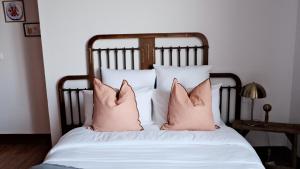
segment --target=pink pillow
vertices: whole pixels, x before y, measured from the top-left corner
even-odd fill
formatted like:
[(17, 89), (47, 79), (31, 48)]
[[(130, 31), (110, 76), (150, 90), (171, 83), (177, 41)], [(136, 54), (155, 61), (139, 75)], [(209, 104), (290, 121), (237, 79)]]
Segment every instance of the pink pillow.
[(134, 92), (129, 84), (124, 80), (122, 83), (120, 90), (118, 94), (113, 88), (102, 83), (99, 79), (94, 79), (94, 107), (92, 127), (96, 131), (138, 131), (143, 129), (139, 120), (139, 114), (136, 101)]
[(211, 97), (210, 80), (208, 79), (200, 84), (196, 87), (188, 94), (186, 90), (182, 85), (178, 83), (177, 79), (174, 79), (173, 81), (171, 93), (169, 101), (167, 118), (167, 122), (160, 128), (167, 130), (195, 130), (206, 131), (215, 130), (215, 126), (214, 126), (212, 109), (211, 102)]

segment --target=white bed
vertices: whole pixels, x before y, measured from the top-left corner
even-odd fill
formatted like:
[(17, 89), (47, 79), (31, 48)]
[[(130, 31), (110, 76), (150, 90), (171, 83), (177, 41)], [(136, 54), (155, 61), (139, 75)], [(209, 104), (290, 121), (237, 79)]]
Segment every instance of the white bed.
[[(139, 69), (144, 70), (151, 69), (153, 65), (174, 66), (178, 67), (208, 65), (208, 40), (202, 33), (191, 33), (164, 33), (142, 34), (130, 34), (96, 35), (89, 39), (87, 46), (88, 64), (88, 75), (76, 75), (63, 77), (58, 83), (58, 89), (62, 131), (64, 135), (48, 154), (44, 163), (89, 169), (114, 169), (118, 168), (127, 169), (197, 169), (210, 168), (217, 169), (260, 169), (264, 168), (257, 154), (248, 142), (234, 130), (223, 123), (219, 123), (221, 116), (225, 123), (230, 125), (233, 120), (240, 119), (241, 101), (239, 94), (241, 90), (241, 81), (237, 75), (230, 73), (210, 73), (204, 80), (209, 77), (220, 83), (217, 94), (213, 94), (213, 108), (215, 124), (220, 124), (221, 128), (214, 131), (175, 131), (159, 130), (161, 124), (166, 122), (166, 111), (169, 98), (163, 99), (161, 95), (153, 100), (153, 114), (149, 111), (142, 110), (141, 118), (146, 111), (153, 121), (160, 125), (148, 125), (144, 124), (143, 118), (140, 119), (145, 130), (132, 132), (96, 132), (81, 125), (88, 126), (92, 123), (83, 122), (82, 111), (85, 116), (89, 114), (85, 119), (92, 119), (93, 110), (92, 94), (89, 105), (80, 99), (79, 91), (93, 90), (93, 78), (100, 73), (104, 83), (117, 89), (121, 84), (115, 84), (118, 79), (121, 83), (124, 78), (128, 80), (133, 78), (139, 83), (143, 83), (151, 79), (150, 88), (154, 87), (156, 77), (156, 88), (161, 90), (160, 85), (165, 86), (166, 75), (159, 78), (156, 70), (156, 75), (150, 77), (133, 75), (126, 78), (124, 73), (106, 76), (112, 78), (110, 85), (109, 80), (105, 82), (104, 69), (129, 69), (134, 70)], [(196, 87), (188, 85), (201, 83), (199, 79), (201, 72), (197, 72), (182, 74), (182, 70), (177, 70), (176, 79), (180, 73), (184, 79), (179, 79), (190, 88)], [(65, 83), (84, 80), (90, 82), (87, 88), (71, 86), (69, 89)], [(120, 47), (110, 46), (106, 40), (121, 40)], [(124, 43), (124, 39), (137, 40), (138, 44), (131, 47), (131, 43)], [(133, 88), (142, 87), (131, 81)], [(170, 80), (171, 85), (175, 76), (171, 75)], [(104, 46), (97, 46), (98, 42), (103, 42)], [(161, 71), (167, 73), (174, 74), (173, 71)], [(155, 118), (157, 114), (164, 118)], [(165, 109), (160, 108), (159, 104), (163, 105)], [(167, 40), (165, 45), (161, 40)], [(151, 103), (151, 98), (149, 98), (147, 103)], [(81, 106), (82, 101), (85, 106)], [(136, 56), (140, 59), (135, 60)], [(122, 58), (122, 62), (118, 61)]]
[(159, 130), (158, 125), (147, 125), (144, 131), (130, 132), (95, 132), (85, 127), (80, 127), (72, 130), (63, 136), (48, 154), (44, 162), (50, 164), (56, 164), (78, 168), (93, 169), (99, 168), (104, 169), (122, 168), (123, 169), (136, 169), (140, 168), (147, 169), (169, 168), (176, 169), (197, 169), (201, 168), (228, 169), (260, 169), (264, 168), (259, 158), (249, 143), (233, 129), (224, 125), (215, 131), (204, 132), (202, 131), (167, 131)]

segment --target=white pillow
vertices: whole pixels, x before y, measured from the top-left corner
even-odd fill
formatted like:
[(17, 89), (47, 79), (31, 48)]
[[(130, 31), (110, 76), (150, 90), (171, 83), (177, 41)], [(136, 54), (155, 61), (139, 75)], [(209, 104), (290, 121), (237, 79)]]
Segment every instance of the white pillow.
[[(153, 122), (161, 126), (163, 124), (167, 122), (167, 117), (168, 105), (170, 93), (169, 91), (165, 91), (159, 90), (158, 89), (153, 92), (152, 102), (153, 101)], [(220, 101), (219, 90), (221, 86), (221, 84), (216, 84), (218, 85), (212, 85), (212, 109), (214, 121), (216, 125), (220, 125), (225, 123), (221, 120), (220, 114), (220, 110), (219, 107)]]
[(84, 126), (88, 126), (92, 125), (93, 106), (93, 91), (91, 90), (84, 90), (83, 93), (83, 104), (84, 118), (85, 116), (84, 122)]
[(152, 98), (153, 108), (153, 114), (152, 118), (154, 123), (160, 126), (165, 123), (167, 122), (168, 103), (169, 102), (170, 92), (166, 91), (164, 91), (156, 89), (157, 90), (154, 90)]
[(221, 88), (222, 84), (215, 84), (217, 85), (212, 85), (211, 89), (212, 95), (212, 109), (214, 121), (216, 125), (219, 125), (224, 124), (224, 123), (221, 118), (220, 105), (220, 86)]
[(157, 80), (157, 88), (158, 90), (169, 91), (171, 90), (172, 83), (174, 78), (175, 78), (186, 88), (193, 88), (197, 86), (200, 83), (209, 78), (209, 71), (212, 67), (208, 65), (194, 66), (185, 66), (183, 67), (169, 66), (153, 65), (156, 72)]
[[(153, 94), (153, 89), (149, 88), (141, 88), (139, 89), (134, 89), (135, 94), (139, 113), (139, 117), (142, 125), (145, 125), (152, 124), (152, 116), (151, 118), (152, 111), (151, 106), (152, 108), (151, 98)], [(93, 106), (93, 91), (89, 90), (90, 91), (83, 91), (83, 99), (85, 119), (84, 125), (87, 126), (91, 125), (92, 124)]]
[(120, 88), (121, 85), (123, 80), (125, 79), (132, 87), (136, 89), (140, 88), (149, 87), (153, 89), (154, 89), (155, 80), (156, 76), (155, 71), (154, 69), (148, 70), (116, 70), (101, 68), (101, 72), (102, 82), (114, 88)]

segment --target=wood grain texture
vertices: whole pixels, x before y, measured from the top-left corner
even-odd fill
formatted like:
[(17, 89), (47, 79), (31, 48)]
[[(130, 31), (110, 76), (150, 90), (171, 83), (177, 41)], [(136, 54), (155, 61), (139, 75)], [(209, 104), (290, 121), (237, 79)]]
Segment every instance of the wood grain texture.
[(48, 144), (38, 143), (40, 144), (0, 144), (0, 168), (3, 169), (27, 169), (34, 165), (41, 163), (44, 159), (48, 151), (50, 150), (51, 146)]
[(155, 53), (155, 49), (154, 51), (155, 45), (155, 39), (153, 38), (140, 38), (139, 41), (139, 45), (141, 52), (141, 61), (140, 65), (141, 69), (150, 69), (154, 63)]
[(233, 128), (243, 130), (251, 130), (264, 131), (275, 132), (293, 134), (300, 134), (300, 124), (294, 124), (282, 123), (268, 122), (268, 123), (257, 121), (241, 120), (237, 120), (233, 122)]

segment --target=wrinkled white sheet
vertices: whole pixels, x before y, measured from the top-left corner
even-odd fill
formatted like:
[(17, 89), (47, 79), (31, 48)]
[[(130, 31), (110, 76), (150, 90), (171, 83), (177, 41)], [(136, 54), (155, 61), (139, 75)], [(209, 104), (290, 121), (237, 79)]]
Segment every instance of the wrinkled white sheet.
[(169, 131), (159, 130), (158, 126), (153, 125), (151, 126), (146, 126), (144, 131), (120, 132), (95, 132), (85, 127), (76, 128), (64, 135), (57, 144), (51, 150), (43, 163), (55, 164), (90, 169), (115, 169), (119, 168), (126, 169), (183, 169), (198, 169), (202, 168), (223, 169), (260, 169), (264, 168), (259, 158), (253, 149), (245, 139), (234, 130), (224, 125), (215, 131)]

